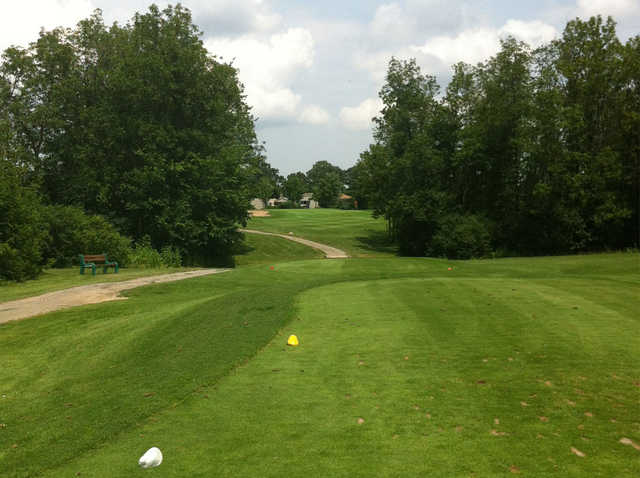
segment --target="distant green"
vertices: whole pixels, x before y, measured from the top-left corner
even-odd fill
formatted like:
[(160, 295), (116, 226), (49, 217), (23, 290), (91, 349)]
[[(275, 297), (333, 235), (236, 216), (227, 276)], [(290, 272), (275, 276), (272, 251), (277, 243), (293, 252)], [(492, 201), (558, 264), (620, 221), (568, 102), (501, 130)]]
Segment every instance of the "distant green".
[[(228, 273), (130, 290), (128, 300), (76, 308), (0, 326), (0, 459), (5, 477), (68, 476), (133, 477), (150, 473), (169, 477), (200, 476), (505, 476), (517, 471), (529, 476), (637, 476), (640, 471), (640, 453), (619, 441), (624, 438), (640, 443), (638, 416), (640, 349), (640, 255), (622, 254), (456, 262), (443, 260), (395, 258), (297, 261), (241, 267)], [(136, 459), (151, 446), (161, 447), (166, 461), (156, 470), (139, 470)], [(295, 349), (283, 345), (291, 332), (299, 336), (301, 345)]]
[(374, 219), (370, 210), (307, 209), (269, 210), (270, 217), (255, 217), (250, 219), (247, 227), (252, 229), (285, 234), (292, 232), (301, 237), (329, 245), (344, 250), (353, 257), (388, 257), (396, 254), (395, 247), (389, 243), (386, 233), (386, 223), (382, 218)]

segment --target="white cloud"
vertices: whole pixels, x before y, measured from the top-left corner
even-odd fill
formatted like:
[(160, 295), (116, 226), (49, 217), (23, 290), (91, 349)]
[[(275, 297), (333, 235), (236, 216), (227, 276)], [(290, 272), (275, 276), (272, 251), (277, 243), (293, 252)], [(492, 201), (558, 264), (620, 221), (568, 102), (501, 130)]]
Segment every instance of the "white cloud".
[(300, 122), (310, 124), (317, 125), (326, 124), (330, 121), (330, 116), (328, 112), (324, 109), (316, 105), (309, 105), (303, 109), (301, 113), (298, 118)]
[(524, 21), (510, 19), (499, 31), (500, 38), (509, 35), (527, 43), (534, 48), (538, 47), (551, 41), (556, 38), (559, 34), (555, 27), (540, 21)]
[(485, 28), (479, 28), (461, 32), (461, 33), (454, 37), (446, 36), (438, 36), (428, 40), (424, 45), (411, 47), (416, 51), (425, 54), (434, 56), (446, 63), (453, 64), (461, 61), (474, 64), (484, 60), (495, 53), (499, 47), (499, 40), (498, 31)]
[(243, 34), (249, 32), (271, 32), (281, 24), (283, 18), (278, 14), (273, 12), (267, 3), (262, 0), (246, 0), (242, 1), (232, 0), (191, 0), (187, 5), (194, 13), (194, 18), (199, 27), (212, 34), (218, 36), (229, 34)]
[(551, 40), (557, 36), (558, 32), (554, 27), (539, 21), (528, 22), (517, 20), (508, 20), (504, 26), (499, 29), (483, 28), (478, 28), (466, 30), (455, 36), (438, 36), (427, 40), (423, 46), (411, 46), (412, 50), (427, 55), (432, 55), (449, 65), (462, 61), (467, 63), (474, 64), (481, 62), (496, 54), (500, 48), (500, 39), (509, 36), (513, 36), (517, 39), (527, 42), (531, 47), (536, 47)]
[(264, 39), (257, 35), (245, 35), (234, 39), (226, 38), (210, 38), (204, 42), (210, 53), (223, 57), (225, 61), (233, 60), (234, 65), (239, 68), (239, 76), (244, 85), (249, 104), (253, 106), (255, 113), (262, 118), (282, 118), (294, 116), (301, 100), (301, 96), (293, 92), (291, 85), (296, 75), (312, 66), (314, 55), (314, 43), (310, 32), (302, 28), (290, 28), (285, 32), (271, 35)]
[(394, 41), (398, 36), (403, 37), (416, 26), (413, 18), (408, 15), (404, 8), (397, 3), (381, 5), (377, 8), (373, 19), (370, 25), (371, 33), (375, 36), (385, 37), (386, 41)]
[(12, 45), (26, 46), (31, 42), (37, 40), (40, 29), (50, 30), (59, 26), (74, 27), (80, 20), (89, 16), (95, 8), (90, 0), (53, 0), (45, 2), (34, 0), (23, 0), (19, 1), (8, 1), (2, 2), (2, 13), (0, 17), (0, 52)]
[(372, 51), (374, 52), (364, 51), (356, 51), (354, 54), (354, 63), (356, 67), (368, 71), (376, 83), (380, 83), (384, 80), (389, 60), (394, 55), (401, 57), (403, 56), (387, 50)]
[(358, 105), (354, 107), (343, 107), (339, 113), (339, 117), (344, 126), (353, 130), (365, 130), (371, 128), (372, 124), (372, 118), (379, 114), (383, 106), (383, 104), (380, 98), (367, 98)]
[(620, 19), (628, 15), (640, 14), (640, 2), (637, 0), (578, 0), (577, 5), (581, 17), (588, 17), (600, 14), (606, 17), (606, 16), (610, 15), (617, 19)]

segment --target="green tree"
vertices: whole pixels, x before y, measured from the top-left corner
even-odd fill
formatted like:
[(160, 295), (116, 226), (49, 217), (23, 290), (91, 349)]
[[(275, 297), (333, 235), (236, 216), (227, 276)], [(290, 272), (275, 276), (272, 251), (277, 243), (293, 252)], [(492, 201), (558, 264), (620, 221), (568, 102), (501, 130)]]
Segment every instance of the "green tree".
[(317, 199), (321, 207), (335, 207), (340, 193), (343, 186), (342, 179), (339, 173), (331, 171), (317, 179), (314, 183), (313, 189), (314, 199)]
[(449, 203), (449, 195), (442, 187), (445, 151), (449, 143), (440, 141), (447, 120), (444, 109), (436, 98), (440, 90), (434, 77), (422, 74), (415, 60), (403, 61), (391, 58), (385, 82), (380, 93), (384, 106), (379, 117), (375, 119), (376, 127), (374, 134), (377, 143), (361, 156), (367, 171), (368, 183), (367, 189), (374, 192), (370, 199), (376, 215), (384, 216), (388, 220), (390, 234), (398, 241), (402, 254), (423, 256), (437, 227), (438, 220)]
[(5, 159), (0, 158), (0, 279), (11, 280), (22, 280), (35, 278), (40, 272), (42, 268), (42, 254), (47, 238), (46, 228), (42, 216), (42, 205), (36, 192), (30, 187), (23, 185), (20, 170), (14, 165)]
[(30, 169), (41, 185), (44, 196), (53, 203), (82, 206), (87, 212), (105, 215), (135, 240), (149, 235), (154, 246), (174, 245), (186, 252), (186, 260), (210, 262), (229, 253), (232, 244), (238, 239), (237, 226), (246, 220), (252, 172), (262, 153), (254, 132), (254, 123), (235, 69), (211, 56), (203, 46), (200, 31), (192, 24), (190, 11), (179, 5), (161, 10), (153, 4), (145, 14), (137, 13), (129, 23), (105, 27), (99, 10), (72, 30), (59, 29), (41, 33), (40, 38), (26, 49), (10, 49), (5, 52), (2, 74), (3, 82), (16, 85), (7, 105), (17, 142), (28, 157)]
[(625, 236), (634, 238), (636, 247), (640, 247), (640, 137), (638, 133), (640, 129), (640, 35), (628, 40), (624, 47), (623, 53), (622, 86), (622, 116), (621, 120), (622, 138), (622, 152), (621, 157), (622, 161), (623, 193), (625, 203), (632, 214), (625, 230)]
[(337, 166), (335, 166), (328, 162), (323, 160), (315, 163), (310, 170), (306, 173), (306, 177), (314, 195), (314, 199), (318, 200), (321, 207), (331, 207), (335, 206), (339, 195), (344, 187), (344, 172)]
[(610, 17), (605, 21), (598, 15), (586, 21), (576, 19), (568, 23), (561, 39), (556, 42), (558, 50), (557, 68), (564, 80), (563, 94), (566, 123), (567, 171), (571, 178), (572, 187), (570, 191), (575, 209), (584, 222), (588, 235), (585, 245), (590, 247), (621, 246), (625, 221), (630, 218), (631, 212), (621, 198), (622, 166), (620, 146), (624, 129), (621, 123), (623, 116), (621, 111), (623, 103), (619, 92), (623, 89), (622, 60), (622, 47), (616, 35), (615, 22)]
[(309, 187), (307, 178), (305, 174), (301, 172), (298, 172), (289, 174), (284, 182), (283, 187), (286, 196), (292, 201), (297, 203), (305, 192), (309, 192)]

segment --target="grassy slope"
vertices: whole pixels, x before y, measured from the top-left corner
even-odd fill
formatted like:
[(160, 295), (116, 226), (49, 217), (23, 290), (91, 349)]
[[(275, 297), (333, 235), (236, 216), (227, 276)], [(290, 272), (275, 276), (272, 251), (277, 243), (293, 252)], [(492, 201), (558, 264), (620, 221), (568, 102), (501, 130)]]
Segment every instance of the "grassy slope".
[(15, 282), (0, 281), (0, 303), (38, 295), (76, 286), (98, 283), (122, 281), (146, 276), (193, 270), (193, 268), (126, 268), (120, 269), (118, 274), (114, 274), (111, 269), (106, 275), (99, 269), (94, 277), (90, 272), (80, 275), (79, 267), (62, 269), (47, 269), (37, 279), (19, 283)]
[(259, 264), (266, 264), (296, 260), (315, 259), (324, 258), (324, 255), (319, 251), (304, 245), (277, 237), (245, 234), (245, 245), (242, 254), (235, 255), (235, 264), (238, 266), (243, 266)]
[[(637, 314), (640, 281), (637, 255), (614, 254), (597, 256), (460, 262), (448, 273), (445, 261), (412, 259), (289, 262), (271, 270), (265, 266), (245, 267), (227, 274), (134, 290), (129, 301), (73, 309), (0, 327), (0, 391), (1, 397), (0, 460), (10, 476), (139, 476), (136, 460), (152, 444), (164, 449), (166, 460), (154, 473), (163, 476), (275, 476), (292, 471), (313, 476), (404, 476), (434, 472), (435, 476), (501, 475), (514, 466), (535, 476), (633, 476), (640, 468), (639, 452), (617, 442), (625, 436), (640, 444), (640, 426), (637, 422), (640, 334)], [(294, 350), (282, 346), (289, 332), (300, 334), (302, 346)], [(588, 455), (582, 459), (569, 452), (571, 445)]]
[(374, 219), (369, 211), (356, 210), (350, 211), (331, 209), (299, 209), (295, 210), (269, 210), (271, 217), (256, 217), (249, 220), (248, 228), (256, 229), (269, 232), (284, 233), (292, 232), (301, 237), (330, 245), (346, 251), (350, 255), (354, 257), (388, 257), (395, 254), (395, 248), (386, 244), (385, 222), (381, 219)]

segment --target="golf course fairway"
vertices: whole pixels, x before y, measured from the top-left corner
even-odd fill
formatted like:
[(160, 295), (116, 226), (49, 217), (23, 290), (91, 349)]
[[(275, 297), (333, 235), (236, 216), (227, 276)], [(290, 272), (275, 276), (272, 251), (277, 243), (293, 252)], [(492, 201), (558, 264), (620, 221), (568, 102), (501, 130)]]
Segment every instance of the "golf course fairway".
[[(431, 259), (367, 259), (298, 261), (245, 267), (226, 274), (133, 290), (128, 301), (68, 310), (0, 327), (0, 359), (18, 374), (1, 371), (3, 402), (0, 461), (9, 476), (96, 476), (103, 477), (162, 476), (343, 476), (509, 476), (513, 473), (531, 476), (637, 476), (640, 469), (639, 443), (640, 349), (638, 256), (632, 253), (569, 257), (456, 262)], [(152, 470), (139, 469), (136, 459), (154, 445), (165, 455), (161, 466)], [(301, 339), (298, 347), (285, 346), (290, 333)]]

